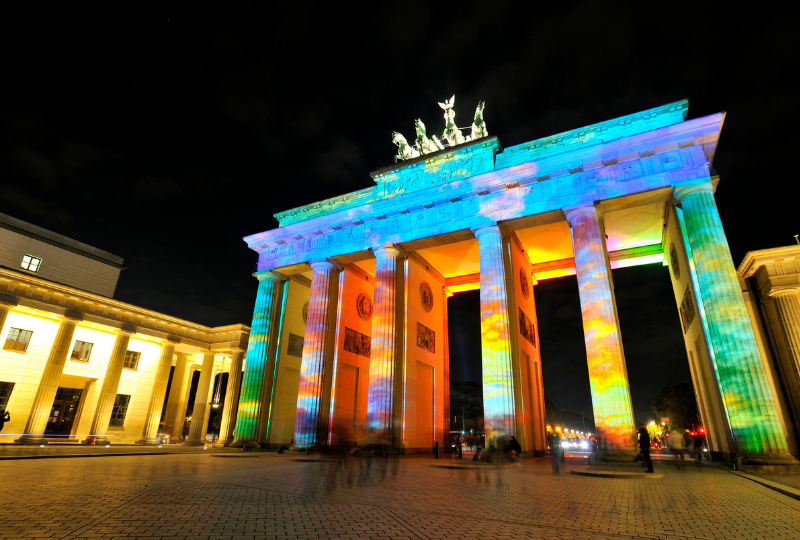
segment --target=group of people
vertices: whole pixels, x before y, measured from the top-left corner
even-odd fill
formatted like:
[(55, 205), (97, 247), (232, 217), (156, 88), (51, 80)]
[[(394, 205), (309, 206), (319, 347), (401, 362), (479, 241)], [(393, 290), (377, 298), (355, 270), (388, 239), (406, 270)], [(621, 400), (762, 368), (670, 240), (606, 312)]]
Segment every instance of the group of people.
[[(677, 430), (671, 430), (667, 438), (667, 443), (673, 455), (676, 456), (677, 465), (679, 470), (685, 469), (685, 455), (686, 451), (693, 453), (696, 464), (700, 468), (702, 459), (704, 438), (700, 431), (693, 433), (687, 428), (683, 433)], [(651, 439), (646, 424), (641, 424), (638, 431), (639, 437), (639, 446), (643, 461), (647, 469), (646, 473), (654, 473), (650, 453)]]

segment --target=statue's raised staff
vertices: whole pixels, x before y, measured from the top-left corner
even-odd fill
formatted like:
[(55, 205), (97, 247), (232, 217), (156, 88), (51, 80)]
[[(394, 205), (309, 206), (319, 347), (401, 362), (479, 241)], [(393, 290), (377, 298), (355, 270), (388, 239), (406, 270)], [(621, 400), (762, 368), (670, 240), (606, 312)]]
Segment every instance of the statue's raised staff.
[(409, 145), (404, 136), (398, 132), (392, 132), (392, 142), (398, 146), (398, 153), (395, 157), (395, 164), (399, 160), (405, 160), (412, 159), (420, 155), (418, 151), (413, 146)]
[(460, 129), (456, 125), (454, 120), (455, 116), (454, 106), (455, 94), (450, 99), (445, 101), (445, 103), (438, 102), (439, 106), (444, 110), (445, 128), (442, 137), (447, 141), (449, 146), (455, 146), (464, 143), (465, 139)]
[(427, 137), (426, 132), (426, 128), (421, 119), (416, 119), (415, 121), (416, 137), (417, 135), (415, 146), (421, 154), (427, 154), (445, 149), (444, 147), (435, 135), (432, 136), (432, 140)]

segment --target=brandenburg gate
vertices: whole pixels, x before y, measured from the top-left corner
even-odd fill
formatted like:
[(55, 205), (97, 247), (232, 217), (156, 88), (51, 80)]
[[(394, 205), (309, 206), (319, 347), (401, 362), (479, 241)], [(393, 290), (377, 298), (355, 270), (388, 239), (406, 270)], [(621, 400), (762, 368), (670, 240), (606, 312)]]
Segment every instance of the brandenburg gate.
[(504, 446), (513, 434), (529, 455), (546, 449), (542, 371), (533, 287), (539, 280), (577, 274), (596, 429), (603, 457), (627, 460), (637, 452), (633, 413), (611, 269), (642, 264), (668, 264), (683, 329), (688, 360), (711, 453), (725, 457), (743, 449), (751, 463), (792, 464), (783, 422), (767, 377), (714, 198), (719, 178), (711, 167), (725, 116), (724, 112), (686, 121), (689, 101), (682, 101), (507, 148), (487, 132), (481, 102), (468, 137), (455, 125), (454, 98), (441, 104), (446, 124), (442, 138), (428, 137), (420, 120), (414, 145), (395, 132), (398, 155), (393, 165), (371, 173), (375, 186), (277, 214), (280, 227), (244, 238), (259, 255), (256, 275), (259, 284), (232, 447), (293, 444), (298, 448), (381, 444), (405, 453), (431, 452), (436, 443), (449, 445), (449, 359), (447, 297), (479, 288), (486, 445)]

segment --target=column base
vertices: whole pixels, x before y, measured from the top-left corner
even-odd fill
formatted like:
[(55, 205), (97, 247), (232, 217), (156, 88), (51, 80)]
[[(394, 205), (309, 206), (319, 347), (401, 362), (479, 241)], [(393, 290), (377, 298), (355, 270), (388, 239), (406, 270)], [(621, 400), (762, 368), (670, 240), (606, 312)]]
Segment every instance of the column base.
[(246, 448), (251, 449), (256, 448), (260, 448), (260, 444), (254, 441), (248, 440), (240, 439), (232, 442), (228, 446), (232, 448)]
[(18, 444), (29, 445), (47, 445), (48, 443), (46, 439), (42, 436), (23, 436), (13, 441)]
[(136, 445), (140, 445), (157, 446), (161, 444), (162, 444), (159, 438), (153, 438), (151, 439), (141, 439), (135, 442)]
[(219, 448), (228, 447), (232, 445), (233, 439), (229, 439), (227, 440), (219, 440), (215, 443), (213, 445), (214, 448)]
[(625, 452), (615, 453), (617, 452), (598, 452), (590, 455), (588, 465), (600, 465), (604, 464), (608, 465), (633, 466), (642, 466), (642, 463), (637, 461), (638, 453), (634, 454)]
[(791, 455), (787, 453), (781, 453), (783, 454), (762, 455), (745, 455), (745, 461), (747, 465), (779, 466), (795, 466), (800, 465), (800, 462)]
[(183, 442), (182, 445), (187, 446), (208, 446), (208, 443), (205, 441), (195, 441), (189, 440)]

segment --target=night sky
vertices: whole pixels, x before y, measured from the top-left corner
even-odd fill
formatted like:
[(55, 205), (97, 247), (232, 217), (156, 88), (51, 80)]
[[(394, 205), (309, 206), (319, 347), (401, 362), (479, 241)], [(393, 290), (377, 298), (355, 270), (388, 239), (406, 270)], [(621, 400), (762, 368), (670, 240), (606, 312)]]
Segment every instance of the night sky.
[[(505, 147), (689, 97), (691, 118), (728, 111), (714, 165), (721, 177), (717, 199), (736, 265), (747, 251), (789, 244), (800, 231), (791, 157), (798, 145), (797, 12), (749, 7), (633, 3), (611, 7), (592, 2), (551, 4), (498, 2), (374, 3), (368, 11), (352, 11), (329, 2), (323, 9), (300, 1), (191, 15), (169, 7), (147, 13), (112, 7), (87, 12), (5, 15), (2, 36), (4, 55), (0, 88), (0, 211), (126, 258), (116, 295), (120, 300), (208, 325), (250, 322), (257, 283), (250, 275), (257, 259), (240, 238), (278, 225), (271, 214), (372, 185), (368, 173), (393, 162), (392, 130), (413, 138), (413, 119), (421, 117), (431, 133), (442, 130), (441, 109), (435, 104), (456, 93), (457, 124), (469, 126), (477, 100), (485, 100), (487, 128)], [(667, 269), (658, 265), (613, 271), (636, 416), (641, 420), (660, 387), (690, 380)], [(564, 277), (535, 286), (546, 396), (562, 409), (591, 413), (576, 280)], [(453, 378), (475, 378), (481, 368), (474, 332), (463, 331), (464, 343), (452, 343)], [(477, 327), (477, 293), (451, 299), (451, 321), (465, 320), (459, 328)]]

